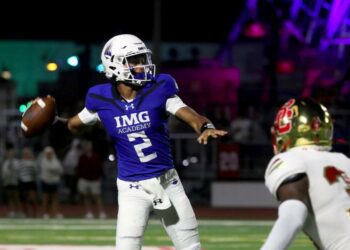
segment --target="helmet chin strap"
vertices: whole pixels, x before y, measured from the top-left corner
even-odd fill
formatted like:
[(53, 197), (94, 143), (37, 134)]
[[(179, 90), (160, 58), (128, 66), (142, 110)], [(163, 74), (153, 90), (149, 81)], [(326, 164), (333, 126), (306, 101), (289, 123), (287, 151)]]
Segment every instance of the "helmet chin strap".
[(114, 74), (112, 79), (111, 77), (111, 79), (115, 82), (116, 82), (117, 85), (122, 84), (123, 84), (130, 87), (135, 90), (137, 90), (141, 89), (144, 85), (145, 84), (141, 85), (138, 85), (134, 83), (129, 82), (131, 81), (123, 80), (117, 80), (117, 78)]

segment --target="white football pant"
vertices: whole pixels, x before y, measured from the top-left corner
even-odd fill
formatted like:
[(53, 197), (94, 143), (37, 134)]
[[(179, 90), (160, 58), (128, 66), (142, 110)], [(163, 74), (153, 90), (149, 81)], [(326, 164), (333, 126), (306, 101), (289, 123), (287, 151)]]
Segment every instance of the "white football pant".
[(129, 182), (117, 179), (118, 193), (118, 202), (119, 206), (117, 223), (116, 244), (118, 250), (139, 250), (141, 249), (144, 232), (148, 222), (150, 212), (153, 210), (159, 218), (177, 250), (200, 250), (201, 246), (199, 240), (198, 226), (193, 209), (186, 195), (178, 175), (175, 169), (171, 169), (158, 178), (166, 193), (169, 197), (172, 204), (170, 208), (163, 210), (153, 209), (153, 201), (151, 196), (145, 192), (138, 182)]

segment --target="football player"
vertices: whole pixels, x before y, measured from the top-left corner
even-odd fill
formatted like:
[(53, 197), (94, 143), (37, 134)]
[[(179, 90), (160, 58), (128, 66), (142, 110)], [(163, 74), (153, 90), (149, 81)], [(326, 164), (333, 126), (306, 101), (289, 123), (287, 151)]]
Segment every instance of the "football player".
[(146, 228), (151, 210), (157, 211), (167, 232), (177, 249), (196, 250), (201, 248), (196, 218), (190, 202), (185, 193), (178, 175), (174, 167), (170, 145), (168, 127), (168, 114), (174, 115), (188, 124), (199, 135), (197, 140), (201, 144), (207, 144), (209, 138), (216, 138), (226, 135), (226, 131), (216, 129), (212, 123), (205, 117), (200, 115), (184, 103), (178, 95), (179, 90), (175, 79), (167, 74), (155, 74), (155, 67), (151, 59), (151, 52), (138, 37), (128, 34), (122, 34), (111, 38), (105, 45), (102, 51), (101, 56), (105, 74), (109, 79), (109, 83), (97, 85), (90, 88), (86, 96), (85, 108), (78, 114), (68, 120), (68, 127), (74, 134), (81, 126), (102, 122), (114, 144), (117, 155), (118, 174), (117, 179), (119, 209), (118, 214), (116, 240), (117, 249), (124, 250), (134, 250), (141, 249), (143, 235)]
[(318, 249), (329, 249), (346, 250), (350, 249), (350, 159), (341, 153), (331, 152), (333, 132), (333, 123), (330, 115), (326, 108), (314, 100), (308, 98), (290, 99), (278, 112), (271, 130), (273, 138), (273, 146), (275, 155), (271, 160), (265, 172), (265, 183), (270, 192), (281, 202), (278, 209), (278, 217), (267, 239), (261, 249), (266, 250), (278, 250), (287, 249), (297, 234), (302, 229)]

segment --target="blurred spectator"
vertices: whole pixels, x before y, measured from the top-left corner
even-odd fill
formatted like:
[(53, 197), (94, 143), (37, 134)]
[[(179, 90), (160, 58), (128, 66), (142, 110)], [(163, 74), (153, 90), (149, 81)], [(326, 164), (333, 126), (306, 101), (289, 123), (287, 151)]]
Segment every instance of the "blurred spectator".
[(349, 104), (350, 98), (350, 69), (347, 69), (341, 79), (338, 80), (335, 84), (335, 85), (337, 89), (337, 100), (340, 107), (343, 108), (347, 109)]
[(224, 111), (224, 108), (220, 106), (216, 106), (215, 108), (214, 106), (212, 113), (209, 117), (210, 117), (212, 121), (218, 128), (228, 130), (230, 126), (230, 122), (227, 118)]
[(230, 126), (230, 130), (233, 136), (233, 141), (238, 144), (239, 148), (239, 152), (240, 162), (242, 166), (246, 166), (248, 169), (241, 169), (248, 172), (244, 173), (250, 175), (252, 171), (259, 171), (260, 169), (258, 165), (256, 160), (252, 156), (258, 157), (261, 152), (261, 144), (267, 143), (268, 141), (266, 133), (262, 127), (260, 119), (256, 110), (254, 106), (249, 106), (246, 110), (246, 108), (241, 109), (238, 114), (238, 117), (233, 120)]
[(168, 55), (169, 59), (168, 60), (163, 62), (162, 65), (166, 67), (179, 67), (180, 65), (180, 61), (178, 59), (178, 50), (176, 48), (172, 47), (171, 46), (168, 50)]
[(21, 209), (21, 205), (19, 195), (18, 179), (19, 161), (15, 157), (15, 150), (12, 148), (10, 148), (6, 151), (4, 163), (3, 161), (1, 172), (2, 182), (4, 189), (6, 199), (8, 203), (9, 209), (8, 218), (22, 217)]
[(69, 149), (65, 155), (62, 163), (63, 165), (63, 176), (65, 188), (68, 188), (68, 199), (71, 204), (76, 203), (77, 199), (77, 177), (75, 171), (76, 168), (78, 164), (79, 158), (82, 152), (80, 143), (80, 139), (76, 138), (72, 140), (72, 141)]
[(43, 151), (42, 157), (39, 163), (40, 169), (40, 176), (43, 194), (42, 207), (43, 205), (43, 218), (49, 218), (50, 216), (54, 216), (57, 218), (61, 218), (63, 217), (61, 213), (59, 213), (59, 207), (58, 190), (61, 177), (63, 171), (62, 166), (60, 162), (57, 158), (54, 149), (51, 147), (45, 147)]
[(85, 217), (89, 219), (94, 218), (92, 210), (92, 203), (95, 203), (97, 207), (99, 215), (98, 216), (102, 219), (106, 218), (101, 197), (101, 180), (103, 176), (103, 162), (101, 158), (93, 149), (93, 145), (91, 141), (86, 141), (83, 145), (83, 152), (79, 158), (78, 165), (76, 171), (78, 179), (78, 190), (83, 200), (85, 207)]
[(265, 143), (268, 141), (266, 133), (262, 127), (258, 114), (254, 106), (248, 106), (247, 110), (243, 109), (239, 112), (237, 117), (231, 122), (230, 129), (233, 135), (234, 142), (245, 144), (254, 143)]
[(37, 217), (37, 205), (38, 201), (37, 196), (37, 175), (38, 169), (37, 164), (31, 149), (25, 146), (22, 151), (22, 157), (19, 164), (19, 181), (20, 195), (22, 202), (24, 214), (28, 217)]
[(192, 47), (190, 50), (191, 58), (188, 64), (190, 64), (187, 66), (193, 67), (197, 67), (199, 66), (199, 62), (200, 50), (196, 47)]
[(250, 139), (251, 124), (251, 120), (248, 117), (247, 113), (241, 109), (240, 108), (240, 112), (239, 112), (237, 117), (231, 122), (230, 126), (230, 130), (233, 136), (233, 139), (235, 143), (248, 143)]

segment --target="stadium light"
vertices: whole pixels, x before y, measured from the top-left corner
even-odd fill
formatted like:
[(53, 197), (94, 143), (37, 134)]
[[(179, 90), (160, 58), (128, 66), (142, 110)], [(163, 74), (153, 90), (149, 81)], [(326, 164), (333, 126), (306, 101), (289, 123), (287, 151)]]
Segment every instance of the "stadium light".
[(10, 80), (12, 76), (11, 72), (7, 70), (3, 70), (1, 73), (1, 77), (6, 80)]
[(108, 157), (109, 161), (111, 161), (111, 162), (115, 161), (115, 157), (114, 154), (110, 154)]
[(104, 67), (103, 64), (100, 64), (96, 66), (96, 71), (100, 73), (104, 71)]
[(23, 113), (27, 110), (27, 106), (25, 104), (21, 104), (19, 107), (19, 111), (22, 113)]
[(58, 64), (54, 62), (49, 62), (46, 66), (46, 68), (47, 70), (52, 72), (57, 70), (58, 68)]
[(289, 59), (279, 59), (277, 62), (276, 69), (277, 73), (282, 74), (291, 74), (295, 72), (296, 71), (296, 67), (295, 62)]
[(67, 60), (67, 64), (73, 67), (77, 67), (79, 64), (79, 58), (76, 56), (70, 56)]
[(21, 113), (23, 113), (28, 109), (30, 105), (30, 101), (25, 104), (21, 104), (18, 109)]
[(266, 29), (264, 25), (261, 22), (257, 21), (248, 21), (243, 31), (244, 36), (247, 36), (245, 37), (256, 39), (265, 37), (266, 33)]

